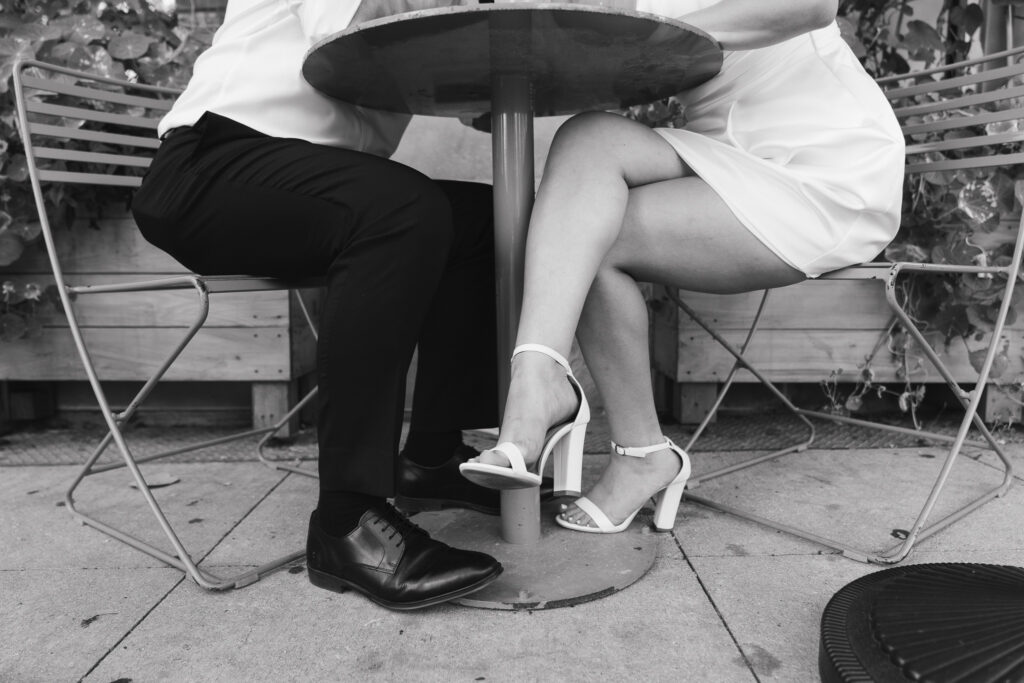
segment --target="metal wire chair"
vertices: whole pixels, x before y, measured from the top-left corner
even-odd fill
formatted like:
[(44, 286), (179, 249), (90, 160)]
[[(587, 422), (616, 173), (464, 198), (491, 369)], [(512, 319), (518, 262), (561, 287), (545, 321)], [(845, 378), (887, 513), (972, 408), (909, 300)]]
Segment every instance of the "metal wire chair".
[[(984, 388), (988, 382), (1016, 287), (1024, 246), (1024, 217), (1018, 224), (1012, 256), (1005, 265), (966, 265), (901, 262), (868, 263), (828, 273), (818, 280), (873, 280), (883, 285), (887, 302), (895, 318), (913, 338), (965, 410), (955, 436), (900, 427), (798, 407), (746, 356), (771, 292), (765, 290), (744, 341), (738, 346), (730, 342), (676, 292), (669, 290), (668, 297), (736, 359), (713, 404), (684, 448), (692, 450), (721, 404), (740, 370), (750, 371), (807, 429), (806, 437), (796, 444), (691, 478), (687, 488), (692, 490), (704, 483), (812, 446), (815, 436), (814, 418), (911, 435), (949, 446), (940, 471), (919, 513), (900, 543), (878, 550), (859, 548), (840, 540), (826, 537), (807, 529), (775, 521), (750, 511), (687, 492), (687, 499), (835, 549), (853, 560), (887, 565), (904, 560), (917, 542), (945, 528), (990, 501), (1005, 494), (1014, 481), (1012, 464), (977, 412)], [(1024, 163), (1024, 154), (1014, 143), (1024, 142), (1024, 129), (1010, 124), (1005, 132), (979, 132), (978, 126), (1024, 121), (1024, 62), (1018, 61), (1024, 53), (1024, 46), (978, 58), (911, 73), (879, 79), (908, 139), (906, 173), (911, 175), (980, 169)], [(983, 361), (973, 388), (961, 386), (900, 303), (897, 285), (901, 278), (916, 274), (971, 274), (1005, 279), (1001, 302)], [(1002, 467), (1002, 482), (935, 522), (927, 523), (964, 445), (990, 450), (996, 455)], [(978, 431), (982, 440), (967, 440), (972, 426)]]
[[(268, 458), (264, 448), (316, 394), (315, 387), (274, 424), (142, 456), (134, 456), (126, 432), (130, 420), (207, 321), (211, 298), (225, 293), (291, 291), (314, 338), (317, 326), (299, 290), (322, 285), (317, 281), (290, 282), (271, 278), (248, 276), (202, 276), (190, 273), (141, 281), (80, 284), (67, 283), (44, 195), (44, 183), (73, 183), (137, 188), (160, 143), (155, 134), (159, 119), (169, 110), (179, 92), (172, 89), (117, 80), (32, 60), (20, 61), (13, 70), (17, 117), (43, 237), (59, 297), (76, 348), (108, 430), (74, 479), (65, 496), (66, 508), (82, 522), (183, 572), (204, 588), (217, 590), (248, 585), (267, 573), (305, 555), (300, 550), (232, 576), (220, 577), (198, 567), (152, 494), (138, 464), (259, 435), (256, 455), (269, 467), (315, 477), (315, 472)], [(195, 291), (195, 315), (177, 344), (122, 411), (113, 411), (75, 312), (77, 297), (109, 294), (146, 293), (174, 290)], [(76, 504), (73, 494), (86, 477), (126, 467), (171, 547), (170, 552), (83, 512)], [(121, 461), (97, 465), (99, 458), (113, 444)]]

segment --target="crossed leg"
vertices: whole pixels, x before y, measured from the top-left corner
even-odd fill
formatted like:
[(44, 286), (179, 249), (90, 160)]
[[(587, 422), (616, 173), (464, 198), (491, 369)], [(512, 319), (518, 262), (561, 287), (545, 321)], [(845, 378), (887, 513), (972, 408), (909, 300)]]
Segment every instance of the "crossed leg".
[[(567, 357), (575, 334), (603, 398), (614, 441), (625, 446), (647, 446), (661, 441), (650, 381), (646, 306), (636, 281), (654, 282), (697, 291), (728, 293), (791, 284), (804, 278), (755, 238), (735, 217), (719, 196), (687, 166), (670, 144), (647, 127), (614, 114), (590, 113), (571, 118), (555, 135), (531, 219), (527, 243), (523, 309), (516, 342), (545, 344)], [(537, 459), (547, 428), (572, 416), (578, 402), (562, 371), (550, 358), (533, 353), (515, 357), (499, 440), (518, 443), (528, 464)], [(666, 448), (643, 459), (615, 458), (587, 496), (617, 524), (675, 476), (680, 460)], [(570, 521), (587, 525), (587, 514), (571, 505), (563, 515)], [(508, 465), (502, 453), (484, 452), (479, 461), (497, 465)]]

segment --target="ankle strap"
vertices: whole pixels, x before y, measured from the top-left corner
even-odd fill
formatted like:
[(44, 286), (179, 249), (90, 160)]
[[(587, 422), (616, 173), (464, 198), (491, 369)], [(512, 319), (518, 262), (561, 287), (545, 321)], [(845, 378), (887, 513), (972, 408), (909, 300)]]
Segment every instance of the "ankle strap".
[(512, 358), (521, 353), (531, 351), (538, 352), (551, 358), (566, 370), (567, 373), (572, 374), (571, 367), (566, 358), (553, 349), (547, 346), (539, 344), (522, 344), (515, 347), (512, 354)]
[(648, 454), (669, 448), (677, 448), (670, 438), (665, 437), (665, 441), (660, 443), (648, 446), (628, 447), (624, 447), (612, 441), (610, 442), (612, 449), (615, 454), (633, 457), (645, 458)]

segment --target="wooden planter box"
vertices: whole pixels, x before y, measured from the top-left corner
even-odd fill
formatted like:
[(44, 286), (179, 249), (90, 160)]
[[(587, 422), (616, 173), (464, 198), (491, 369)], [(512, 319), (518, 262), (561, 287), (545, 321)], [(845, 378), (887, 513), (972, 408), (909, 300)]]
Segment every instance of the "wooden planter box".
[[(213, 295), (207, 323), (164, 378), (170, 382), (226, 382), (247, 384), (250, 390), (252, 422), (258, 427), (275, 422), (296, 398), (299, 380), (315, 369), (315, 343), (294, 300), (286, 291)], [(196, 295), (190, 291), (82, 295), (76, 301), (76, 312), (102, 381), (137, 383), (147, 379), (175, 345), (196, 314)], [(129, 215), (124, 214), (103, 220), (98, 231), (83, 224), (56, 233), (67, 281), (73, 284), (141, 280), (186, 272), (177, 262), (145, 241)], [(87, 379), (61, 311), (42, 311), (44, 330), (40, 336), (0, 345), (0, 381), (80, 382)], [(17, 273), (4, 273), (2, 278), (45, 286), (54, 282), (45, 253), (39, 248), (16, 263)], [(303, 294), (316, 313), (319, 292), (309, 290)], [(193, 397), (202, 405), (202, 391)]]
[[(747, 357), (770, 380), (781, 383), (818, 383), (836, 373), (839, 382), (855, 382), (862, 367), (888, 326), (891, 318), (881, 282), (854, 280), (828, 280), (816, 282), (806, 282), (772, 291)], [(672, 395), (665, 398), (676, 418), (685, 423), (696, 423), (706, 414), (720, 385), (732, 369), (733, 357), (689, 317), (655, 293), (655, 314), (652, 321), (654, 370), (669, 381)], [(761, 292), (732, 295), (709, 295), (682, 291), (680, 296), (737, 348), (742, 345), (760, 300)], [(978, 376), (968, 359), (968, 348), (957, 340), (940, 353), (956, 379), (969, 384)], [(870, 365), (878, 382), (902, 386), (897, 359), (883, 346), (875, 355)], [(1024, 371), (1024, 329), (1007, 329), (1009, 366), (1003, 377), (1017, 377)], [(912, 383), (942, 383), (942, 378), (926, 361), (923, 369), (912, 375)], [(1008, 409), (1000, 404), (997, 392), (988, 392), (988, 418), (998, 409)], [(739, 371), (736, 383), (758, 382), (750, 372)]]

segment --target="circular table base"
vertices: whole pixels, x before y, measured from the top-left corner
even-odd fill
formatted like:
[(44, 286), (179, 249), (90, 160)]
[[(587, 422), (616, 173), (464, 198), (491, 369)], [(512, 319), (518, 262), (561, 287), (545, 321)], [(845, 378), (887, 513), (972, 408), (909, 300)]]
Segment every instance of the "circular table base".
[(497, 580), (483, 589), (453, 602), (470, 607), (507, 610), (524, 609), (536, 610), (570, 606), (605, 597), (626, 588), (646, 574), (655, 561), (660, 535), (649, 528), (650, 514), (643, 510), (626, 532), (605, 535), (576, 532), (558, 526), (554, 521), (559, 501), (550, 501), (541, 507), (541, 537), (538, 542), (524, 545), (509, 544), (500, 539), (500, 518), (457, 509), (416, 515), (414, 521), (437, 539), (455, 547), (480, 551), (491, 555), (502, 563), (505, 572)]

